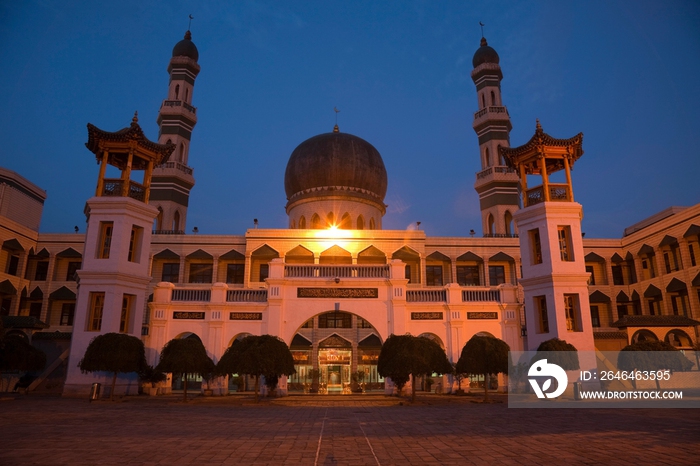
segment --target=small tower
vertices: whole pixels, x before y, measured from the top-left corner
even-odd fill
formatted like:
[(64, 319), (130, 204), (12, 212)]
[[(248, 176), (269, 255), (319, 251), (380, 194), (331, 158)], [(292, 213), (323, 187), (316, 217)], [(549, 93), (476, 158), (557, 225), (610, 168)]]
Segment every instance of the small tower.
[[(167, 161), (174, 149), (174, 145), (161, 145), (146, 139), (135, 115), (129, 128), (114, 132), (106, 132), (89, 123), (87, 148), (94, 154), (100, 167), (95, 196), (88, 200), (86, 206), (87, 225), (82, 266), (78, 273), (78, 289), (69, 363), (64, 395), (80, 395), (88, 393), (92, 382), (105, 382), (105, 374), (82, 374), (77, 367), (91, 339), (98, 335), (112, 332), (129, 334), (140, 338), (147, 291), (151, 278), (149, 271), (149, 257), (152, 225), (158, 210), (148, 204), (151, 191), (151, 177), (154, 167)], [(121, 377), (118, 382), (120, 391), (136, 392), (137, 384), (127, 377)], [(133, 178), (139, 171), (143, 176), (139, 182)], [(119, 177), (107, 177), (118, 173)]]
[[(527, 336), (527, 349), (535, 350), (541, 342), (553, 338), (560, 338), (572, 344), (580, 351), (594, 351), (594, 347), (588, 291), (588, 277), (585, 267), (581, 229), (582, 206), (574, 201), (570, 172), (574, 163), (583, 154), (581, 133), (569, 139), (556, 139), (544, 133), (538, 121), (535, 134), (525, 145), (515, 148), (499, 147), (499, 155), (519, 174), (524, 207), (515, 214), (515, 220), (518, 227), (522, 264), (522, 284), (525, 297)], [(551, 174), (565, 170), (565, 183), (550, 183)], [(527, 175), (541, 176), (541, 185), (528, 187)]]
[(479, 110), (474, 114), (473, 128), (477, 135), (480, 149), (481, 170), (477, 172), (474, 187), (479, 195), (483, 232), (485, 236), (511, 236), (515, 234), (513, 220), (513, 216), (520, 206), (520, 200), (518, 190), (518, 175), (499, 157), (498, 146), (509, 147), (509, 133), (512, 127), (507, 109), (502, 103), (500, 83), (503, 77), (499, 64), (499, 57), (495, 50), (488, 45), (486, 39), (482, 37), (480, 47), (473, 56), (473, 69), (471, 76), (476, 86)]
[(200, 70), (198, 63), (198, 51), (191, 39), (191, 34), (188, 29), (183, 39), (174, 46), (168, 69), (170, 77), (168, 96), (163, 102), (157, 120), (159, 127), (159, 144), (173, 143), (175, 149), (168, 162), (156, 167), (153, 173), (152, 190), (150, 204), (159, 209), (154, 227), (155, 231), (176, 232), (184, 233), (185, 229), (190, 189), (194, 186), (193, 169), (188, 166), (188, 157), (192, 132), (197, 122), (196, 109), (192, 104), (193, 90), (196, 78)]

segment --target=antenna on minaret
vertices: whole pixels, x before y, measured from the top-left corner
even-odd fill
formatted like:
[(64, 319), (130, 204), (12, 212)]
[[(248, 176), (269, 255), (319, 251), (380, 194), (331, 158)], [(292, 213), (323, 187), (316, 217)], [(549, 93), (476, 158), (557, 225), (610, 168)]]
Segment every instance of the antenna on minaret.
[(335, 117), (335, 125), (333, 131), (334, 133), (338, 133), (339, 132), (338, 121), (338, 113), (341, 111), (336, 108), (338, 107), (334, 107)]
[[(193, 19), (195, 18), (191, 15), (193, 14), (189, 14), (188, 30), (192, 29), (191, 28), (191, 23), (192, 19)], [(483, 33), (482, 34), (483, 36)]]
[(481, 28), (482, 39), (483, 37), (484, 39), (483, 27), (485, 26), (480, 20), (479, 24)]

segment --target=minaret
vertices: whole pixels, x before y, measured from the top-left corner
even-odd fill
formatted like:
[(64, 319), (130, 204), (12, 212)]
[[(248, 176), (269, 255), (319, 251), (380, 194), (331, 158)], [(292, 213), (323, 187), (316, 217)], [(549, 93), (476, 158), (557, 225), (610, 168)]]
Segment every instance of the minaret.
[[(87, 225), (81, 270), (77, 271), (79, 284), (67, 376), (63, 395), (87, 395), (92, 382), (104, 382), (112, 377), (104, 373), (82, 374), (77, 366), (94, 336), (112, 332), (128, 334), (140, 338), (147, 291), (151, 278), (149, 271), (150, 260), (151, 228), (158, 209), (148, 204), (151, 191), (151, 177), (154, 167), (168, 160), (175, 147), (155, 143), (146, 139), (135, 115), (129, 128), (114, 132), (106, 132), (88, 123), (88, 141), (85, 145), (95, 156), (100, 167), (95, 195), (86, 202)], [(119, 392), (135, 393), (138, 385), (133, 374), (120, 376), (117, 383)], [(117, 178), (106, 178), (108, 164), (122, 174)], [(134, 175), (141, 173), (143, 179), (136, 181)]]
[[(569, 139), (556, 139), (544, 133), (538, 120), (535, 134), (525, 145), (515, 148), (499, 147), (499, 155), (519, 174), (524, 207), (514, 215), (518, 227), (523, 276), (519, 283), (523, 286), (527, 334), (527, 350), (536, 350), (540, 343), (551, 338), (560, 338), (575, 346), (578, 351), (595, 351), (594, 344), (588, 290), (589, 275), (586, 271), (581, 228), (582, 206), (574, 201), (570, 170), (583, 153), (581, 133)], [(565, 183), (551, 183), (551, 174), (563, 170), (565, 174)], [(528, 186), (527, 175), (541, 176), (541, 186)]]
[(473, 69), (471, 76), (476, 86), (479, 110), (474, 114), (473, 128), (477, 135), (480, 149), (481, 170), (476, 174), (475, 189), (479, 195), (484, 236), (511, 236), (516, 233), (513, 221), (513, 216), (520, 206), (518, 187), (518, 175), (508, 168), (498, 154), (498, 146), (509, 147), (509, 133), (512, 127), (507, 109), (502, 103), (500, 83), (503, 77), (499, 63), (499, 57), (495, 50), (488, 46), (486, 39), (482, 36), (480, 48), (475, 52), (473, 59)]
[(157, 121), (160, 129), (159, 140), (160, 144), (172, 143), (176, 148), (168, 161), (154, 170), (153, 175), (150, 204), (160, 209), (154, 225), (154, 231), (173, 233), (177, 232), (184, 233), (185, 229), (190, 189), (194, 186), (193, 169), (188, 166), (188, 157), (192, 131), (197, 122), (196, 109), (192, 104), (193, 90), (196, 78), (200, 70), (198, 63), (198, 51), (191, 39), (191, 34), (188, 29), (183, 39), (174, 46), (168, 69), (170, 79), (168, 95), (162, 104)]

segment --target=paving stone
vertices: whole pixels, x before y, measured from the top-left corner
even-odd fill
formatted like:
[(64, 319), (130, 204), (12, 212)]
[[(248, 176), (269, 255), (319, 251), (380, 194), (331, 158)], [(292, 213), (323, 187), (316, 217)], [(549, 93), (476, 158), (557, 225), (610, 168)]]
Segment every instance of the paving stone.
[(696, 464), (696, 452), (700, 450), (700, 417), (692, 410), (606, 410), (508, 409), (504, 403), (484, 405), (453, 397), (433, 397), (414, 404), (384, 396), (354, 397), (331, 396), (291, 397), (254, 403), (245, 397), (197, 398), (185, 404), (173, 397), (129, 397), (114, 403), (34, 396), (4, 399), (0, 413), (0, 429), (3, 433), (4, 447), (0, 452), (0, 465), (145, 464), (199, 464), (304, 465), (521, 464)]

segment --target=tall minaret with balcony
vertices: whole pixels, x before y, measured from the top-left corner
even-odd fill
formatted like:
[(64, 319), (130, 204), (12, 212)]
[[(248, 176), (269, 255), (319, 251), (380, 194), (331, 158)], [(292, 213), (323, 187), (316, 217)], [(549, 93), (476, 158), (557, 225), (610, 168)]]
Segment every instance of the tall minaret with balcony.
[[(87, 225), (81, 270), (77, 271), (79, 284), (64, 395), (87, 395), (93, 382), (105, 383), (112, 375), (104, 373), (82, 374), (77, 367), (93, 337), (110, 332), (123, 333), (140, 338), (147, 291), (151, 278), (149, 271), (149, 259), (152, 224), (158, 212), (157, 208), (149, 205), (153, 167), (166, 162), (175, 148), (173, 144), (161, 145), (146, 139), (135, 115), (130, 126), (116, 132), (106, 132), (89, 123), (87, 148), (94, 154), (100, 167), (95, 196), (88, 200), (86, 206)], [(130, 377), (122, 374), (118, 379), (118, 392), (136, 393), (137, 385), (134, 374)], [(141, 181), (134, 180), (137, 173), (142, 175)]]
[(160, 129), (158, 142), (162, 144), (172, 143), (176, 147), (168, 162), (154, 169), (152, 182), (150, 203), (159, 210), (154, 226), (156, 231), (184, 233), (186, 222), (189, 194), (195, 182), (192, 169), (187, 165), (192, 131), (197, 122), (196, 109), (192, 104), (193, 91), (196, 78), (200, 70), (198, 63), (198, 51), (191, 39), (191, 34), (188, 29), (183, 39), (174, 46), (168, 69), (170, 77), (168, 96), (163, 102), (157, 120)]
[[(586, 271), (581, 228), (582, 206), (574, 201), (571, 179), (571, 171), (574, 164), (583, 154), (581, 133), (569, 139), (555, 139), (544, 132), (538, 120), (535, 135), (524, 145), (516, 148), (500, 147), (499, 154), (519, 175), (524, 207), (516, 212), (515, 221), (518, 226), (523, 278), (519, 281), (523, 288), (527, 335), (527, 350), (535, 350), (541, 342), (554, 338), (560, 338), (572, 344), (580, 351), (595, 351), (594, 346), (588, 290), (589, 275)], [(532, 177), (541, 176), (541, 185), (528, 187), (528, 175)], [(562, 178), (559, 183), (553, 182), (558, 171), (557, 177)]]
[(509, 147), (509, 133), (512, 127), (507, 109), (502, 103), (500, 83), (503, 77), (499, 63), (499, 57), (495, 50), (488, 45), (486, 39), (482, 36), (480, 48), (475, 52), (473, 59), (473, 69), (471, 76), (476, 86), (479, 110), (474, 115), (473, 128), (477, 135), (480, 149), (481, 170), (476, 174), (475, 189), (479, 195), (483, 232), (485, 236), (511, 236), (515, 234), (513, 220), (513, 216), (520, 207), (520, 200), (518, 190), (518, 175), (508, 168), (498, 154), (498, 146)]

